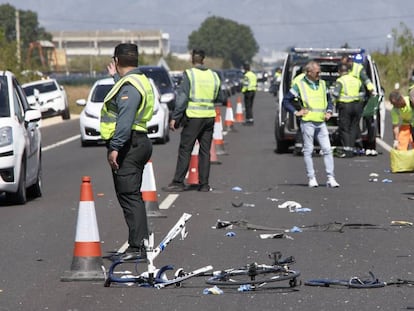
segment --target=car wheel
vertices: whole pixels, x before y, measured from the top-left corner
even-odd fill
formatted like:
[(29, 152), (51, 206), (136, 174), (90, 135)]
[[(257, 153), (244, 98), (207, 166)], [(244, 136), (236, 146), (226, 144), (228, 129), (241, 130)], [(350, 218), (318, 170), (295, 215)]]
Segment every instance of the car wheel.
[(61, 114), (63, 120), (69, 120), (71, 116), (70, 115), (70, 111), (68, 106), (65, 106), (65, 110), (63, 111), (62, 116)]
[(89, 142), (85, 140), (81, 140), (81, 145), (82, 147), (86, 147), (90, 146), (90, 143)]
[(37, 178), (35, 184), (34, 184), (28, 188), (28, 192), (30, 196), (34, 198), (41, 197), (42, 195), (42, 171), (41, 164), (39, 164), (38, 172), (37, 174)]
[(7, 201), (11, 202), (14, 204), (25, 204), (27, 200), (26, 192), (26, 188), (25, 171), (26, 171), (25, 167), (25, 163), (23, 161), (21, 168), (18, 184), (18, 188), (16, 193), (7, 193), (6, 196)]
[(169, 131), (167, 130), (162, 138), (159, 138), (157, 141), (157, 143), (161, 144), (165, 144), (165, 143), (169, 142), (170, 138), (169, 135)]

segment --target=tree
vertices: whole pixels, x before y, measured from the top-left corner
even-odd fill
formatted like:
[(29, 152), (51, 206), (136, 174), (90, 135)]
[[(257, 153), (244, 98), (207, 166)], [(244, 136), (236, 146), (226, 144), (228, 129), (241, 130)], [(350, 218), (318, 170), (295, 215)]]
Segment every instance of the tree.
[(224, 59), (223, 63), (226, 67), (231, 65), (239, 67), (246, 61), (251, 62), (254, 55), (258, 52), (259, 48), (251, 30), (249, 27), (221, 17), (212, 16), (208, 18), (203, 22), (198, 30), (192, 32), (189, 36), (188, 48), (190, 49), (196, 48), (203, 49), (209, 57), (220, 57)]
[[(41, 40), (52, 40), (52, 35), (45, 30), (44, 28), (39, 26), (38, 21), (37, 12), (19, 10), (20, 28), (20, 41), (21, 43), (22, 61), (27, 52), (30, 42)], [(4, 35), (4, 41), (0, 42), (0, 49), (3, 49), (3, 44), (7, 43), (8, 44), (12, 43), (16, 44), (16, 8), (15, 8), (9, 4), (0, 5), (0, 31), (2, 31)]]

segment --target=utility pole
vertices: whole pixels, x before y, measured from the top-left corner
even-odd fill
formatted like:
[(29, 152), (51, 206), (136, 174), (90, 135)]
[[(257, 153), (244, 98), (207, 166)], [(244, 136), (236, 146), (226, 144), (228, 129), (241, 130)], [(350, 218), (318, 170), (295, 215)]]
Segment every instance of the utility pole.
[(19, 11), (17, 8), (15, 11), (15, 19), (16, 27), (15, 25), (16, 31), (16, 46), (17, 44), (16, 53), (17, 61), (19, 68), (21, 64), (21, 53), (20, 34), (20, 22)]

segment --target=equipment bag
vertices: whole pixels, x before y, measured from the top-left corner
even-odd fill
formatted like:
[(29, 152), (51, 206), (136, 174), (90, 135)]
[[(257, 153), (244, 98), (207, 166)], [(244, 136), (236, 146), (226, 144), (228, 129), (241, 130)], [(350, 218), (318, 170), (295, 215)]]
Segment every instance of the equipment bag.
[(414, 149), (408, 150), (401, 150), (391, 149), (390, 154), (391, 171), (394, 173), (403, 172), (407, 172), (414, 171)]
[(374, 116), (377, 112), (381, 98), (379, 95), (375, 95), (377, 96), (371, 96), (368, 101), (363, 110), (362, 116), (365, 117), (370, 117)]

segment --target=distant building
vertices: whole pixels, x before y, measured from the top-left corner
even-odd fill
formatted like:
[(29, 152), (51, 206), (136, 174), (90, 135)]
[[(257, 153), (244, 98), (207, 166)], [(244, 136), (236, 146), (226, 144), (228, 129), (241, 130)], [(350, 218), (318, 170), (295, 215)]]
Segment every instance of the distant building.
[(53, 37), (52, 40), (57, 50), (64, 53), (68, 59), (75, 56), (89, 55), (98, 56), (112, 56), (116, 45), (120, 43), (134, 43), (138, 45), (139, 53), (144, 54), (155, 54), (165, 56), (170, 53), (170, 39), (168, 33), (162, 33), (161, 31), (153, 30), (134, 31), (130, 30), (115, 30), (111, 31), (61, 31), (51, 32)]

